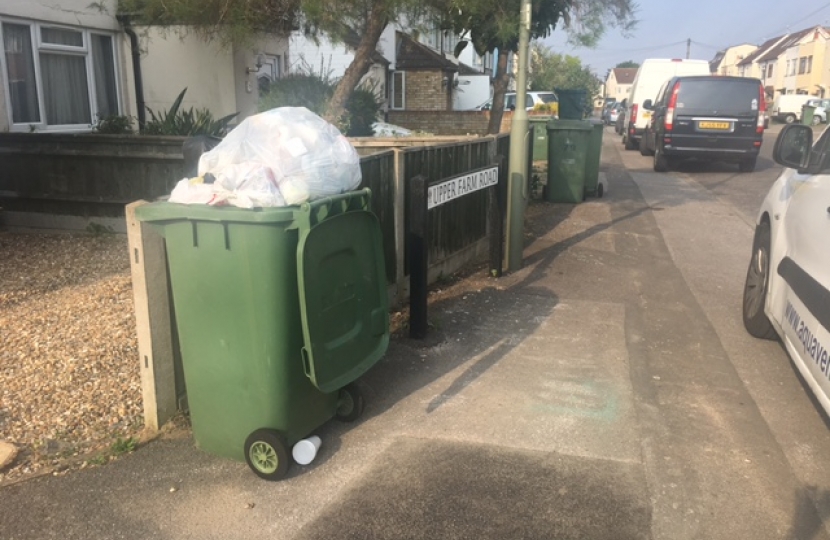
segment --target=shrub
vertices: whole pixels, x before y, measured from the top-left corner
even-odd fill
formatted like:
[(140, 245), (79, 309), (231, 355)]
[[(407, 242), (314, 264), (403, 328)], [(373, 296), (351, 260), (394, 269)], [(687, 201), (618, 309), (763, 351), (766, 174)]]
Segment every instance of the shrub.
[(371, 87), (363, 87), (355, 89), (345, 107), (348, 113), (346, 135), (355, 137), (366, 136), (372, 136), (374, 133), (372, 126), (377, 120), (382, 104), (377, 96)]
[(132, 118), (128, 116), (118, 115), (110, 115), (103, 118), (99, 118), (98, 122), (93, 128), (93, 132), (103, 134), (133, 134), (132, 123)]
[(280, 107), (305, 107), (316, 114), (322, 115), (334, 90), (334, 84), (324, 77), (309, 73), (299, 73), (280, 78), (271, 83), (269, 92), (260, 99), (259, 104), (260, 112)]
[(151, 120), (146, 123), (143, 134), (150, 135), (166, 135), (185, 136), (206, 135), (220, 137), (226, 133), (228, 125), (238, 113), (231, 114), (217, 120), (213, 116), (208, 109), (193, 110), (192, 106), (189, 110), (180, 110), (181, 104), (187, 89), (186, 87), (177, 97), (170, 109), (157, 113), (148, 107), (147, 109), (151, 116)]

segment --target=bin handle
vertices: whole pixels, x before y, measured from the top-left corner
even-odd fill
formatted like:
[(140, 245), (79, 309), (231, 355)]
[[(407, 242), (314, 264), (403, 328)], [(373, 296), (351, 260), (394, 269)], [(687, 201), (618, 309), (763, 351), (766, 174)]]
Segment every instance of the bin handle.
[(308, 378), (311, 378), (311, 366), (308, 351), (306, 347), (301, 347), (301, 355), (303, 367), (305, 374)]
[(344, 193), (322, 198), (309, 202), (302, 203), (295, 215), (297, 221), (303, 223), (308, 228), (322, 221), (332, 214), (337, 214), (344, 213), (352, 209), (357, 209), (368, 210), (371, 198), (371, 191), (368, 187), (363, 189)]

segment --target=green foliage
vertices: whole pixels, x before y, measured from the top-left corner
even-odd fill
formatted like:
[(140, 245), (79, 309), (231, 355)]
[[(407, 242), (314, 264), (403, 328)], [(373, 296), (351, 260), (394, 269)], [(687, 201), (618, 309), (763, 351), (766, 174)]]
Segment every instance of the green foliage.
[(121, 115), (110, 115), (103, 118), (100, 118), (93, 128), (93, 132), (101, 134), (133, 134), (132, 123), (132, 117)]
[(117, 0), (117, 13), (129, 16), (133, 24), (171, 28), (183, 35), (193, 32), (207, 40), (218, 40), (227, 45), (247, 43), (251, 42), (259, 32), (289, 32), (297, 27), (300, 15), (300, 4), (306, 0)]
[(138, 441), (134, 438), (130, 437), (126, 439), (121, 439), (120, 437), (111, 445), (110, 450), (111, 454), (114, 456), (132, 452), (136, 449), (138, 445)]
[(183, 99), (187, 89), (186, 87), (177, 97), (170, 109), (157, 113), (148, 107), (146, 107), (152, 118), (145, 124), (144, 135), (163, 135), (184, 136), (207, 135), (219, 137), (224, 135), (230, 122), (238, 113), (232, 114), (215, 120), (211, 112), (206, 109), (193, 110), (192, 106), (189, 110), (180, 110)]
[[(601, 83), (591, 71), (588, 66), (583, 66), (579, 58), (555, 53), (549, 48), (537, 42), (531, 46), (529, 82), (531, 90), (543, 91), (557, 88), (578, 89), (584, 89), (589, 97), (598, 94)], [(590, 98), (587, 105), (590, 105)]]
[(619, 68), (639, 68), (640, 64), (636, 62), (629, 60), (630, 61), (621, 62), (614, 67)]
[(280, 78), (273, 82), (268, 93), (259, 100), (259, 110), (264, 111), (280, 107), (305, 107), (318, 115), (322, 115), (326, 105), (334, 90), (334, 85), (326, 76), (309, 73), (299, 73)]
[[(280, 107), (305, 107), (322, 117), (334, 92), (337, 82), (331, 80), (327, 75), (305, 72), (281, 78), (273, 82), (268, 93), (260, 99), (258, 110), (265, 111)], [(346, 113), (341, 124), (336, 126), (347, 136), (369, 136), (373, 134), (372, 125), (377, 119), (382, 104), (371, 87), (360, 87), (353, 92), (346, 104)]]
[(348, 126), (345, 132), (347, 136), (359, 137), (364, 136), (372, 136), (374, 132), (372, 126), (377, 120), (382, 104), (375, 92), (371, 87), (361, 87), (354, 90), (346, 104), (346, 109), (348, 116)]

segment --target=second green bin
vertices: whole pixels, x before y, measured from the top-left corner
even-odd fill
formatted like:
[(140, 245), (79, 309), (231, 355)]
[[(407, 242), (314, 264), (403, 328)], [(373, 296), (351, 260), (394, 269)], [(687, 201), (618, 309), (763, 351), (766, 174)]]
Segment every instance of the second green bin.
[(352, 383), (380, 359), (389, 343), (388, 303), (380, 227), (377, 218), (368, 210), (371, 194), (365, 189), (292, 207), (249, 209), (155, 202), (138, 208), (136, 217), (157, 227), (165, 239), (172, 293), (194, 437), (198, 446), (209, 453), (247, 462), (258, 476), (271, 480), (280, 479), (287, 470), (292, 446), (332, 417), (353, 420), (362, 411), (363, 399)]
[(578, 203), (584, 199), (586, 179), (586, 170), (592, 127), (590, 123), (577, 120), (552, 120), (547, 126), (549, 147), (548, 154), (548, 177), (546, 189), (546, 199), (550, 202), (557, 202)]

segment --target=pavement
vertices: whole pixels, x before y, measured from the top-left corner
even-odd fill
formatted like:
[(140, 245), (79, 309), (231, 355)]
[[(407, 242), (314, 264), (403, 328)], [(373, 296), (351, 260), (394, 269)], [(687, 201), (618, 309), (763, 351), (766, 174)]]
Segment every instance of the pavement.
[(607, 127), (601, 164), (608, 195), (576, 205), (535, 202), (529, 206), (523, 269), (496, 280), (479, 271), (459, 281), (440, 285), (430, 297), (430, 334), (424, 341), (396, 335), (385, 358), (358, 382), (367, 402), (364, 416), (355, 424), (328, 423), (318, 431), (323, 446), (310, 466), (293, 465), (286, 480), (271, 483), (257, 479), (244, 464), (217, 458), (196, 449), (187, 430), (174, 431), (109, 464), (0, 488), (0, 539), (41, 539), (351, 539), (735, 539), (828, 538), (824, 520), (830, 513), (830, 475), (818, 451), (830, 447), (826, 429), (787, 365), (779, 344), (751, 339), (740, 325), (740, 292), (752, 236), (751, 223), (688, 177), (652, 174), (638, 153), (623, 153), (617, 137)]

